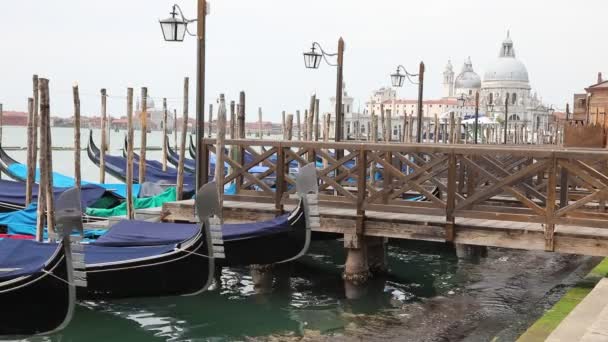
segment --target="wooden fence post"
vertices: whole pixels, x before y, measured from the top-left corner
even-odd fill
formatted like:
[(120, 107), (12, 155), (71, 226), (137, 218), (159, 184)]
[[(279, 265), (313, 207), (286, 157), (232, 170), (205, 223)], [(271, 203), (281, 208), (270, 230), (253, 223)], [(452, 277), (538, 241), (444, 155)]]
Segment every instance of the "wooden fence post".
[[(183, 197), (184, 175), (185, 154), (186, 146), (186, 139), (188, 126), (188, 122), (189, 90), (189, 78), (185, 76), (184, 80), (183, 97), (183, 112), (182, 125), (180, 145), (178, 166), (177, 173), (177, 199), (182, 201)], [(197, 191), (199, 189), (194, 189)]]
[(455, 235), (455, 221), (454, 217), (456, 186), (456, 182), (457, 178), (456, 175), (457, 167), (456, 156), (454, 152), (452, 151), (449, 156), (448, 167), (447, 195), (446, 210), (446, 221), (445, 240), (449, 242), (453, 242)]
[(553, 218), (555, 210), (556, 196), (556, 181), (557, 157), (553, 152), (551, 158), (551, 163), (548, 169), (547, 194), (546, 209), (546, 221), (544, 229), (545, 245), (545, 251), (554, 251), (554, 233), (555, 225), (553, 222)]

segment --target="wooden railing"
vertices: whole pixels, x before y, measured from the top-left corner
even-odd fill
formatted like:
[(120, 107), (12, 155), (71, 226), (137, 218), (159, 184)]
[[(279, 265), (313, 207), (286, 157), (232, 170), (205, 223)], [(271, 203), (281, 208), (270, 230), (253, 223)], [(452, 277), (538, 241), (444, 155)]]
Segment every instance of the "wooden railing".
[[(519, 146), (395, 144), (333, 143), (292, 141), (226, 140), (226, 147), (236, 149), (237, 158), (230, 158), (230, 152), (224, 157), (229, 167), (223, 183), (237, 182), (237, 194), (224, 196), (226, 200), (265, 202), (274, 205), (277, 214), (283, 212), (283, 205), (293, 200), (288, 197), (295, 192), (294, 166), (301, 166), (313, 161), (317, 163), (321, 206), (356, 209), (358, 232), (363, 231), (366, 211), (432, 215), (445, 218), (446, 240), (454, 239), (455, 218), (544, 224), (546, 249), (553, 250), (553, 238), (556, 225), (570, 225), (608, 229), (608, 214), (605, 203), (608, 198), (608, 150), (592, 149), (573, 149)], [(209, 167), (209, 156), (215, 152), (214, 140), (206, 139), (203, 146), (205, 158), (203, 165)], [(264, 166), (268, 168), (260, 173), (250, 173), (253, 166)], [(335, 150), (343, 150), (343, 157), (335, 159)]]

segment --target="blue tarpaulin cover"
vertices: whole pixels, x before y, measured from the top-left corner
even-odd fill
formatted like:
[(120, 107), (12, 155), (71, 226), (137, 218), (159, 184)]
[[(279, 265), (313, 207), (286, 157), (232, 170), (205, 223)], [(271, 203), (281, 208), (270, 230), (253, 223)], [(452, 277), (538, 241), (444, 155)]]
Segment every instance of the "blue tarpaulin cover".
[[(33, 203), (25, 209), (17, 211), (5, 213), (0, 213), (0, 225), (6, 226), (8, 234), (26, 235), (35, 236), (36, 232), (37, 208), (37, 203)], [(96, 238), (104, 234), (108, 230), (102, 229), (84, 229), (84, 238)]]
[[(126, 198), (126, 184), (122, 183), (106, 184), (95, 183), (93, 182), (82, 181), (81, 185), (90, 184), (97, 185), (105, 189), (113, 192), (122, 198)], [(73, 187), (75, 183), (75, 179), (53, 171), (53, 186), (66, 188)], [(8, 168), (10, 172), (23, 179), (27, 179), (27, 167), (25, 164), (18, 163), (14, 164), (11, 164)], [(139, 184), (133, 184), (133, 194), (139, 194)], [(35, 182), (39, 183), (39, 169), (36, 169), (35, 178)]]
[(124, 261), (161, 255), (173, 251), (175, 248), (175, 244), (168, 244), (168, 245), (136, 247), (111, 247), (91, 245), (86, 245), (84, 249), (85, 255), (85, 264), (88, 266), (94, 264), (114, 262)]
[[(7, 180), (0, 180), (0, 202), (23, 206), (25, 205), (26, 184), (24, 182), (20, 182)], [(91, 205), (101, 198), (106, 190), (102, 187), (92, 184), (86, 184), (81, 187), (81, 199), (83, 208)], [(54, 187), (53, 192), (55, 198), (68, 189), (67, 187)], [(32, 191), (32, 202), (37, 202), (38, 191), (38, 184), (34, 184)]]
[(46, 263), (52, 256), (58, 248), (58, 244), (49, 244), (28, 240), (1, 239), (0, 242), (0, 281), (12, 279), (22, 276), (40, 273)]
[(200, 230), (197, 225), (191, 224), (165, 223), (157, 223), (133, 220), (131, 221), (125, 220), (117, 223), (105, 234), (95, 241), (91, 245), (120, 247), (131, 246), (148, 246), (174, 244), (182, 242), (195, 236)]
[[(198, 225), (194, 224), (168, 223), (157, 223), (142, 221), (129, 221), (125, 220), (120, 222), (115, 225), (105, 234), (95, 241), (91, 245), (120, 247), (129, 246), (148, 246), (172, 244), (178, 243), (192, 238), (199, 230)], [(289, 230), (288, 213), (271, 220), (259, 222), (236, 224), (223, 224), (222, 231), (224, 240), (235, 240), (262, 236)]]

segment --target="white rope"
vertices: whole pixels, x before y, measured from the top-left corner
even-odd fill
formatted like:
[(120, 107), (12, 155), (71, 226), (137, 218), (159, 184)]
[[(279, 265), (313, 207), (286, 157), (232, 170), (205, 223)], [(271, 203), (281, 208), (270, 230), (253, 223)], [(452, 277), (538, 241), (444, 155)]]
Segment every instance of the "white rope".
[(77, 286), (73, 283), (70, 283), (70, 282), (54, 274), (50, 271), (45, 270), (41, 270), (44, 271), (42, 272), (53, 277), (61, 281), (70, 286), (72, 286), (76, 287)]

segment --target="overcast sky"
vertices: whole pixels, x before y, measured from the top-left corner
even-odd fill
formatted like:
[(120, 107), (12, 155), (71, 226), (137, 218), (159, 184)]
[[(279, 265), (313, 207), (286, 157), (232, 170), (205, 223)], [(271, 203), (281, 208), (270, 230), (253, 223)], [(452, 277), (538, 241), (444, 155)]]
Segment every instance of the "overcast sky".
[[(344, 74), (348, 93), (355, 97), (355, 108), (366, 101), (374, 89), (389, 85), (389, 75), (400, 62), (414, 73), (420, 60), (426, 63), (425, 98), (438, 98), (442, 92), (442, 73), (447, 60), (451, 59), (458, 73), (466, 56), (471, 56), (474, 68), (479, 74), (497, 57), (501, 43), (509, 28), (517, 55), (527, 66), (532, 86), (547, 103), (563, 109), (574, 93), (594, 82), (598, 71), (608, 71), (608, 46), (605, 42), (608, 0), (573, 1), (569, 0), (534, 1), (442, 0), (411, 1), (395, 0), (217, 0), (211, 2), (211, 12), (207, 22), (207, 60), (206, 103), (214, 102), (221, 92), (230, 100), (237, 99), (239, 90), (247, 93), (247, 121), (257, 120), (257, 107), (262, 107), (265, 119), (278, 121), (282, 110), (290, 112), (307, 107), (310, 94), (316, 91), (323, 111), (329, 111), (329, 97), (335, 93), (335, 68), (323, 64), (319, 70), (305, 70), (302, 54), (315, 39), (328, 51), (334, 51), (341, 35), (346, 43)], [(124, 115), (126, 87), (134, 87), (137, 95), (141, 86), (147, 86), (150, 94), (160, 106), (160, 98), (167, 97), (171, 107), (182, 111), (181, 100), (184, 76), (190, 76), (192, 96), (195, 90), (196, 39), (188, 36), (184, 43), (163, 42), (158, 19), (168, 17), (172, 2), (164, 0), (111, 0), (97, 1), (75, 0), (21, 0), (17, 1), (0, 1), (1, 60), (0, 65), (0, 101), (6, 110), (25, 110), (31, 91), (31, 76), (35, 73), (50, 79), (52, 115), (68, 117), (72, 115), (71, 86), (76, 82), (80, 85), (83, 116), (99, 113), (99, 89), (105, 87), (110, 95), (109, 110), (113, 116)], [(178, 2), (188, 17), (196, 14), (196, 0)], [(413, 85), (399, 91), (399, 95), (414, 98), (417, 92)], [(194, 114), (194, 98), (190, 102), (190, 115)]]

